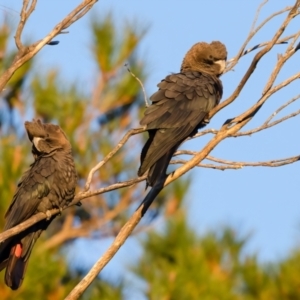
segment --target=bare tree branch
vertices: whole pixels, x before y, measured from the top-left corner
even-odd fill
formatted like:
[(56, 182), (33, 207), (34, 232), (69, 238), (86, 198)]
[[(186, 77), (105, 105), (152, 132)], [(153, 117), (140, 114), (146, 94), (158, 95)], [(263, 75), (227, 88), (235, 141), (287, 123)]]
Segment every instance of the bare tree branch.
[[(269, 42), (268, 40), (267, 42), (263, 42), (244, 51), (241, 57), (246, 55), (251, 52), (257, 49), (267, 45)], [(274, 44), (276, 45), (285, 44), (289, 43), (287, 41), (295, 37), (296, 34), (293, 34), (279, 40)], [(235, 59), (233, 58), (229, 60), (229, 63), (233, 60)]]
[(124, 145), (128, 140), (131, 136), (138, 134), (145, 131), (147, 129), (143, 128), (139, 128), (135, 129), (132, 129), (125, 134), (125, 135), (120, 141), (114, 149), (101, 161), (94, 167), (91, 170), (88, 176), (88, 178), (85, 187), (85, 191), (87, 191), (89, 190), (93, 175), (98, 170), (109, 160), (116, 154), (118, 150), (124, 146)]
[[(196, 166), (200, 167), (216, 169), (220, 170), (233, 169), (240, 169), (244, 167), (278, 167), (296, 162), (300, 159), (300, 155), (295, 155), (297, 156), (293, 156), (281, 159), (276, 159), (267, 161), (255, 162), (246, 162), (240, 161), (240, 162), (221, 159), (220, 158), (216, 158), (212, 156), (207, 156), (206, 159), (217, 163), (222, 164), (222, 165), (211, 164), (207, 164), (201, 163)], [(199, 152), (194, 151), (180, 150), (175, 153), (175, 155), (195, 155)], [(172, 160), (171, 163), (174, 164), (184, 164), (188, 161), (187, 160), (179, 159), (177, 160)]]
[[(140, 177), (130, 180), (118, 183), (113, 184), (107, 187), (101, 188), (97, 190), (91, 191), (87, 191), (79, 193), (67, 207), (61, 208), (64, 210), (71, 206), (78, 204), (82, 200), (86, 198), (108, 192), (114, 190), (130, 186), (145, 180), (146, 176), (145, 174), (144, 176)], [(43, 213), (38, 213), (27, 220), (12, 228), (7, 230), (0, 234), (0, 243), (8, 238), (17, 234), (23, 231), (34, 224), (48, 217), (48, 215)], [(47, 212), (53, 216), (61, 213), (61, 209), (53, 209)]]
[(300, 72), (299, 72), (279, 84), (275, 86), (263, 95), (258, 102), (245, 112), (229, 121), (231, 122), (230, 123), (240, 122), (242, 120), (248, 119), (248, 123), (255, 115), (260, 109), (270, 96), (295, 80), (300, 78)]
[(92, 282), (98, 275), (100, 271), (104, 268), (125, 242), (128, 237), (132, 232), (141, 219), (142, 217), (142, 207), (140, 207), (125, 224), (116, 237), (112, 244), (107, 250), (101, 258), (99, 259), (88, 273), (75, 287), (65, 299), (65, 300), (78, 299)]
[(263, 7), (268, 1), (269, 0), (264, 0), (259, 6), (257, 9), (253, 22), (251, 27), (250, 32), (254, 32), (255, 30), (255, 26), (256, 24), (261, 11), (261, 10)]
[[(274, 94), (300, 77), (300, 71), (274, 86), (275, 81), (283, 66), (296, 52), (299, 48), (300, 44), (295, 45), (300, 35), (300, 31), (286, 37), (280, 38), (292, 19), (299, 14), (300, 0), (297, 0), (293, 6), (285, 8), (271, 15), (255, 28), (262, 7), (268, 2), (263, 2), (258, 9), (249, 34), (238, 53), (227, 66), (226, 72), (232, 69), (242, 56), (258, 48), (262, 48), (255, 56), (234, 92), (208, 115), (208, 119), (212, 118), (217, 112), (233, 102), (237, 98), (252, 75), (259, 61), (277, 44), (281, 44), (290, 41), (285, 53), (279, 56), (272, 72), (258, 101), (240, 115), (225, 122), (219, 130), (213, 129), (204, 130), (193, 137), (199, 137), (209, 133), (213, 134), (211, 139), (200, 151), (177, 151), (175, 155), (185, 154), (194, 156), (187, 160), (180, 159), (171, 161), (182, 165), (160, 183), (161, 185), (151, 189), (144, 199), (151, 203), (163, 188), (193, 168), (198, 167), (212, 168), (220, 170), (233, 169), (239, 169), (245, 167), (277, 167), (293, 163), (300, 160), (300, 155), (260, 162), (240, 162), (221, 159), (209, 155), (214, 148), (227, 138), (248, 135), (274, 126), (300, 114), (300, 109), (272, 122), (273, 118), (286, 107), (300, 98), (300, 94), (282, 105), (260, 126), (251, 130), (240, 132), (243, 127), (253, 118), (267, 100)], [(22, 46), (21, 35), (26, 21), (34, 9), (36, 1), (32, 0), (29, 7), (29, 0), (24, 0), (21, 18), (16, 35), (16, 43), (19, 51), (14, 63), (4, 75), (4, 79), (0, 78), (0, 89), (2, 89), (15, 70), (36, 53), (55, 36), (85, 14), (97, 1), (85, 0), (47, 35), (44, 39), (28, 47)], [(123, 227), (109, 248), (88, 273), (69, 294), (66, 299), (78, 299), (99, 273), (112, 258), (130, 235), (149, 207), (143, 203)], [(111, 152), (90, 171), (86, 182), (84, 191), (79, 193), (68, 207), (74, 205), (83, 199), (109, 192), (113, 190), (132, 186), (139, 182), (145, 180), (145, 176), (122, 182), (116, 183), (106, 187), (95, 190), (90, 190), (93, 175), (122, 148), (131, 136), (146, 131), (145, 127), (129, 130)], [(273, 18), (288, 11), (287, 16), (271, 39), (247, 50), (245, 49), (251, 39)], [(83, 225), (80, 229), (72, 228), (72, 214), (70, 214), (65, 221), (61, 234), (44, 246), (47, 247), (53, 246), (71, 237), (86, 236), (92, 229)], [(39, 213), (22, 223), (0, 234), (0, 242), (24, 230), (39, 221), (46, 218), (46, 214)], [(100, 223), (113, 218), (130, 203), (129, 198), (125, 198), (112, 210), (108, 211), (104, 219)], [(60, 209), (54, 209), (49, 212), (53, 215), (60, 213)], [(146, 94), (143, 88), (146, 106), (148, 104)], [(202, 163), (205, 159), (215, 163)], [(100, 224), (96, 222), (95, 226)]]
[(277, 114), (289, 105), (296, 101), (300, 98), (300, 94), (299, 94), (288, 101), (281, 106), (271, 115), (270, 116), (265, 122), (264, 125), (269, 123)]
[[(132, 232), (141, 219), (145, 212), (144, 205), (141, 205), (125, 225), (124, 225), (112, 244), (104, 254), (94, 265), (87, 274), (75, 287), (65, 299), (65, 300), (69, 300), (78, 299), (96, 277), (99, 273), (107, 264), (112, 258), (123, 244)], [(173, 173), (169, 175), (165, 181), (164, 186), (168, 185), (170, 183), (179, 177), (198, 164), (204, 159), (207, 155), (219, 142), (225, 138), (228, 133), (223, 126), (224, 129), (219, 131), (206, 146), (189, 161), (178, 169)], [(229, 132), (234, 131), (239, 129), (242, 123), (236, 124), (228, 130)], [(153, 190), (154, 186), (148, 194), (149, 196)], [(157, 197), (156, 193), (153, 197)]]
[(267, 129), (276, 125), (300, 114), (300, 110), (298, 110), (290, 114), (275, 121), (268, 124), (264, 124), (258, 127), (251, 130), (246, 131), (242, 132), (239, 132), (233, 135), (233, 137), (243, 136), (250, 135), (257, 132)]
[[(226, 68), (225, 72), (229, 72), (228, 71), (233, 69), (236, 64), (237, 64), (240, 57), (244, 55), (242, 54), (245, 53), (245, 49), (247, 45), (250, 41), (258, 32), (261, 29), (273, 18), (285, 12), (289, 11), (294, 7), (290, 6), (279, 11), (274, 13), (267, 18), (255, 29), (252, 28), (249, 34), (244, 43), (241, 47), (238, 53), (234, 58), (230, 60), (230, 63)], [(260, 11), (260, 8), (259, 8), (256, 15), (257, 15), (256, 19), (257, 18)], [(256, 23), (255, 21), (254, 25)]]
[[(121, 230), (111, 245), (98, 261), (94, 265), (87, 274), (75, 287), (65, 299), (65, 300), (69, 300), (78, 299), (87, 288), (98, 275), (101, 271), (104, 268), (125, 242), (136, 226), (140, 221), (145, 212), (143, 204), (139, 208), (122, 228)], [(173, 173), (169, 175), (165, 182), (165, 186), (167, 185), (185, 173), (190, 169), (199, 164), (215, 146), (229, 134), (240, 129), (241, 125), (244, 121), (236, 125), (229, 129), (229, 133), (221, 129), (215, 137), (198, 153), (189, 161)]]
[(294, 42), (291, 43), (288, 48), (286, 53), (284, 55), (280, 55), (278, 59), (278, 61), (267, 83), (265, 89), (264, 87), (263, 94), (264, 94), (270, 89), (278, 75), (283, 65), (297, 50), (293, 49), (292, 48), (297, 38), (299, 37), (300, 33), (299, 31), (295, 36), (294, 38)]
[(19, 50), (11, 66), (1, 75), (0, 80), (0, 91), (2, 91), (5, 86), (16, 70), (29, 60), (35, 55), (47, 44), (57, 35), (76, 21), (89, 11), (92, 7), (98, 0), (84, 0), (69, 14), (59, 23), (58, 23), (48, 35), (41, 40), (36, 42), (29, 46), (23, 46), (21, 39), (21, 34), (26, 23), (30, 15), (34, 9), (36, 4), (36, 0), (32, 0), (29, 9), (28, 6), (29, 0), (24, 0), (22, 9), (21, 14), (21, 19), (17, 31), (15, 40), (16, 40), (17, 47)]
[(259, 162), (240, 162), (232, 161), (216, 158), (212, 156), (208, 156), (206, 159), (219, 163), (230, 165), (236, 165), (242, 167), (240, 168), (249, 166), (254, 167), (260, 166), (267, 167), (277, 167), (285, 165), (290, 164), (299, 160), (300, 159), (300, 155), (298, 155), (294, 156), (285, 158), (272, 160)]
[[(35, 8), (37, 1), (37, 0), (24, 0), (23, 3), (23, 5), (20, 16), (20, 21), (17, 28), (15, 38), (16, 45), (19, 51), (23, 51), (24, 47), (21, 41), (21, 36), (25, 25), (28, 19)], [(29, 9), (28, 7), (29, 1), (31, 1)]]
[[(288, 15), (280, 27), (276, 32), (273, 38), (261, 51), (257, 53), (253, 59), (251, 64), (236, 89), (233, 93), (229, 98), (222, 102), (209, 113), (207, 118), (210, 119), (219, 111), (234, 101), (238, 96), (248, 80), (254, 71), (258, 63), (263, 56), (271, 50), (280, 37), (291, 20), (299, 13), (298, 9), (300, 0), (297, 0), (295, 5), (290, 10)], [(286, 10), (282, 10), (280, 13), (284, 12)], [(238, 122), (238, 119), (233, 121)], [(244, 47), (243, 50), (241, 53), (244, 51)]]
[[(188, 161), (184, 161), (184, 164), (166, 178), (163, 185), (165, 186), (178, 178), (194, 167), (199, 165), (205, 158), (211, 159), (223, 164), (221, 168), (229, 167), (234, 168), (239, 168), (245, 166), (270, 166), (274, 167), (294, 162), (299, 160), (299, 156), (292, 157), (284, 159), (262, 162), (248, 163), (227, 161), (221, 160), (208, 156), (211, 151), (222, 141), (228, 137), (231, 137), (238, 133), (253, 117), (268, 98), (277, 91), (299, 77), (298, 73), (280, 84), (272, 88), (272, 84), (282, 66), (287, 59), (293, 55), (289, 50), (275, 67), (274, 71), (270, 77), (263, 95), (259, 101), (244, 113), (237, 117), (225, 123), (219, 131), (207, 131), (215, 134), (211, 139), (200, 151), (195, 153), (193, 157)], [(300, 0), (297, 0), (294, 6), (282, 10), (272, 15), (263, 22), (254, 30), (256, 20), (246, 41), (237, 57), (237, 60), (243, 53), (246, 45), (259, 29), (263, 27), (271, 18), (284, 12), (290, 11), (280, 27), (276, 32), (272, 40), (267, 43), (261, 51), (256, 54), (252, 62), (237, 88), (229, 98), (223, 102), (214, 110), (209, 114), (208, 118), (210, 118), (221, 109), (231, 103), (236, 99), (255, 69), (257, 64), (264, 55), (270, 51), (275, 44), (279, 42), (280, 37), (289, 23), (300, 12), (298, 11)], [(123, 227), (118, 235), (112, 244), (105, 253), (65, 299), (77, 299), (82, 294), (108, 262), (109, 262), (139, 222), (146, 210), (143, 203)], [(154, 191), (152, 196), (153, 187), (146, 197), (152, 201), (157, 195), (157, 191)], [(257, 16), (261, 8), (265, 1), (258, 10)], [(294, 40), (298, 37), (296, 33)]]
[[(98, 230), (104, 225), (118, 216), (121, 212), (126, 210), (130, 204), (136, 200), (134, 196), (132, 195), (134, 190), (134, 186), (131, 186), (131, 188), (126, 190), (125, 195), (123, 195), (117, 205), (112, 208), (108, 208), (107, 210), (103, 211), (102, 215), (93, 217), (91, 220), (81, 221), (79, 226), (74, 226), (73, 222), (74, 218), (74, 214), (72, 213), (66, 215), (66, 219), (63, 224), (62, 229), (45, 241), (39, 249), (49, 249), (60, 245), (71, 239), (81, 237), (86, 237), (90, 236), (92, 231)], [(101, 228), (101, 235), (103, 235), (103, 231)]]

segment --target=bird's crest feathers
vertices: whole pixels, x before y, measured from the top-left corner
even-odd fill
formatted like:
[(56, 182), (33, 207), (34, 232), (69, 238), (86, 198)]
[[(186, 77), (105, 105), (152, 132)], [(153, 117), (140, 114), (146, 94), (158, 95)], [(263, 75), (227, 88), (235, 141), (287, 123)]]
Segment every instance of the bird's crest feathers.
[(48, 123), (43, 123), (39, 120), (34, 120), (34, 118), (32, 122), (25, 122), (25, 126), (28, 136), (30, 140), (33, 144), (34, 149), (41, 153), (47, 154), (53, 151), (58, 149), (69, 150), (71, 149), (71, 145), (62, 129), (57, 125), (52, 124)]
[(224, 70), (225, 62), (227, 58), (227, 51), (225, 45), (218, 41), (214, 41), (209, 44), (204, 42), (200, 42), (195, 44), (191, 48), (186, 54), (183, 60), (181, 67), (181, 72), (192, 71), (204, 72), (218, 76), (220, 76)]

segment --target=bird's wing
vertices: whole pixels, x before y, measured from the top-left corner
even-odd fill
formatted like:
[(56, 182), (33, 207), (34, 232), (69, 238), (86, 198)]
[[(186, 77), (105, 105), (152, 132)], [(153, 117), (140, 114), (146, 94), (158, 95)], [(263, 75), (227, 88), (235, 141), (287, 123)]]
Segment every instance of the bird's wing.
[(145, 114), (140, 123), (147, 126), (147, 129), (170, 128), (180, 127), (189, 123), (192, 127), (197, 126), (202, 119), (201, 113), (208, 113), (220, 100), (222, 92), (222, 88), (221, 83), (218, 79), (211, 75), (197, 72), (191, 72), (187, 73), (183, 73), (173, 74), (168, 76), (158, 84), (159, 90), (151, 96), (152, 105), (146, 109)]
[(23, 175), (20, 182), (19, 182), (17, 190), (14, 196), (11, 204), (5, 216), (6, 218), (5, 230), (6, 229), (10, 228), (24, 221), (33, 215), (42, 199), (49, 195), (53, 180), (54, 176), (55, 168), (55, 164), (51, 156), (49, 157), (40, 157), (32, 164), (30, 169)]
[(208, 74), (196, 72), (188, 72), (169, 75), (162, 81), (158, 84), (159, 90), (151, 96), (152, 105), (146, 109), (145, 114), (140, 123), (146, 126), (150, 133), (153, 129), (151, 143), (146, 143), (142, 153), (142, 165), (138, 174), (142, 174), (169, 150), (189, 136), (194, 134), (209, 111), (218, 104), (222, 95), (222, 86), (220, 81), (215, 77)]

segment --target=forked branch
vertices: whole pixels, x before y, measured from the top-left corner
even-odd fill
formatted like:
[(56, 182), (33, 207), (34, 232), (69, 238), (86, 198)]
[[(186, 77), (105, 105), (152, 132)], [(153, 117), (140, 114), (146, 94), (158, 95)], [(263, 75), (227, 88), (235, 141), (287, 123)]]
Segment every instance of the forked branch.
[(18, 69), (40, 51), (46, 44), (50, 43), (52, 39), (88, 12), (97, 1), (98, 0), (84, 0), (69, 14), (59, 23), (54, 27), (50, 33), (41, 40), (36, 42), (31, 45), (25, 47), (21, 41), (21, 36), (24, 27), (27, 21), (34, 9), (36, 5), (37, 0), (23, 0), (23, 6), (21, 12), (21, 18), (17, 30), (15, 38), (16, 44), (19, 51), (18, 52), (11, 66), (1, 75), (0, 80), (0, 91), (2, 91), (9, 80), (15, 72)]

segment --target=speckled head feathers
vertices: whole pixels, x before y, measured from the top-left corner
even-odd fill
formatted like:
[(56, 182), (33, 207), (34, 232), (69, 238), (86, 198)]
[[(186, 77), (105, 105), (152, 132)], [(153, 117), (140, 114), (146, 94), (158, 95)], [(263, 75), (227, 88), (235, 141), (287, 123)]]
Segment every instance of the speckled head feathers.
[(26, 121), (25, 126), (28, 136), (30, 140), (38, 151), (42, 153), (49, 153), (56, 149), (60, 149), (69, 150), (71, 149), (71, 145), (62, 129), (57, 125), (49, 123), (43, 123), (39, 120), (34, 120), (34, 118), (32, 122)]
[(214, 41), (209, 44), (204, 42), (200, 42), (195, 44), (191, 48), (186, 54), (183, 60), (181, 67), (181, 72), (192, 71), (196, 71), (203, 72), (216, 75), (216, 76), (220, 76), (224, 70), (224, 63), (227, 58), (227, 51), (225, 45), (218, 41)]

